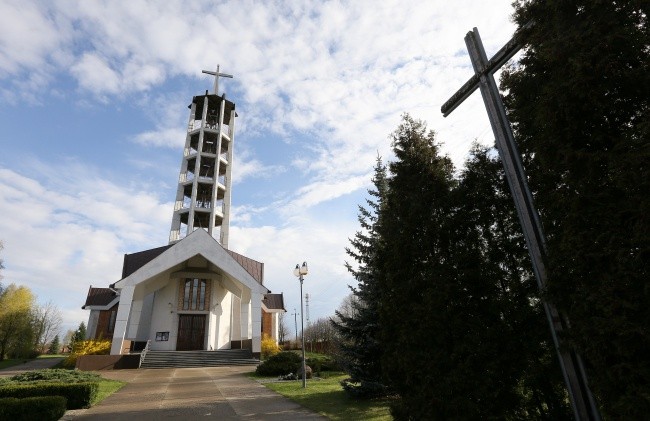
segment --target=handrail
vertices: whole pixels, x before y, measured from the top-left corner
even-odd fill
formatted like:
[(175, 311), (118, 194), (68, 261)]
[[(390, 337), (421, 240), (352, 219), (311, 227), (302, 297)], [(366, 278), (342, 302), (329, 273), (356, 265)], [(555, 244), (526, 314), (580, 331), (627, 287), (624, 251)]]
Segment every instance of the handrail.
[(140, 368), (148, 350), (149, 350), (150, 340), (147, 340), (146, 344), (144, 348), (141, 352), (140, 357), (138, 368)]

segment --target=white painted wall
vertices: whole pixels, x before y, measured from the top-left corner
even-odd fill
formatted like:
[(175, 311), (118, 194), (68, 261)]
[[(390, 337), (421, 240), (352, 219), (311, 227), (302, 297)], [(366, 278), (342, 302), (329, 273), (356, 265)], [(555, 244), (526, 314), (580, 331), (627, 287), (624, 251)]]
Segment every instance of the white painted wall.
[[(170, 279), (166, 286), (156, 291), (152, 309), (150, 326), (148, 339), (151, 340), (150, 349), (155, 350), (176, 350), (176, 345), (178, 322), (177, 308), (178, 298), (178, 279)], [(156, 332), (169, 332), (169, 341), (156, 341)], [(172, 305), (170, 310), (169, 302)]]
[(241, 305), (240, 304), (241, 311), (241, 336), (242, 340), (247, 339), (251, 339), (252, 330), (251, 321), (251, 297), (250, 290), (246, 289), (242, 290)]
[(98, 322), (99, 314), (100, 310), (91, 310), (89, 316), (86, 333), (86, 339), (94, 338), (96, 331)]
[(240, 298), (233, 294), (231, 294), (231, 298), (232, 314), (231, 318), (233, 327), (231, 331), (231, 340), (238, 341), (242, 339), (241, 332), (241, 302)]
[(111, 350), (111, 355), (121, 355), (123, 342), (126, 333), (134, 290), (134, 286), (128, 285), (121, 288), (120, 299), (116, 320)]
[(230, 349), (231, 345), (230, 341), (232, 329), (231, 324), (232, 302), (232, 293), (231, 293), (225, 289), (220, 289), (219, 300), (219, 304), (214, 310), (218, 317), (219, 321), (218, 326), (217, 343), (214, 349)]
[(141, 299), (134, 299), (132, 302), (129, 319), (129, 323), (125, 338), (131, 340), (136, 340), (139, 327), (142, 308), (143, 304), (143, 300)]
[(142, 302), (142, 306), (140, 316), (140, 321), (138, 329), (136, 335), (136, 340), (141, 341), (147, 341), (150, 337), (150, 331), (153, 308), (155, 297), (155, 291), (145, 296)]
[(207, 317), (206, 335), (207, 339), (206, 350), (212, 350), (217, 349), (218, 343), (217, 339), (219, 328), (219, 310), (219, 289), (221, 289), (218, 280), (212, 279), (207, 281), (211, 285), (210, 290), (209, 304), (208, 308), (210, 312)]

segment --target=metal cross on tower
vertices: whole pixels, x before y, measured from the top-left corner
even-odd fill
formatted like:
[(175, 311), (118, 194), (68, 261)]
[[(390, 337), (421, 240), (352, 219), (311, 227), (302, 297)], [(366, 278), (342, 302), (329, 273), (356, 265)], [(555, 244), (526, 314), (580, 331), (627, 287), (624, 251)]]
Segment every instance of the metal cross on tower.
[[(546, 251), (545, 239), (538, 213), (535, 207), (515, 140), (493, 74), (521, 48), (520, 31), (488, 61), (478, 30), (475, 28), (466, 35), (465, 40), (475, 73), (441, 108), (442, 113), (446, 117), (476, 89), (480, 88), (495, 138), (497, 147), (514, 201), (532, 262), (539, 289), (544, 290), (547, 284)], [(554, 343), (570, 398), (575, 418), (579, 420), (600, 420), (600, 416), (588, 386), (585, 370), (580, 356), (573, 350), (561, 345), (558, 335), (566, 328), (567, 318), (561, 315), (552, 303), (543, 300), (544, 309), (549, 323)]]
[(215, 77), (214, 88), (214, 92), (212, 92), (216, 95), (218, 95), (218, 81), (219, 77), (232, 78), (233, 78), (233, 75), (218, 72), (220, 67), (218, 64), (217, 67), (216, 72), (204, 70), (202, 70), (202, 73), (212, 75)]

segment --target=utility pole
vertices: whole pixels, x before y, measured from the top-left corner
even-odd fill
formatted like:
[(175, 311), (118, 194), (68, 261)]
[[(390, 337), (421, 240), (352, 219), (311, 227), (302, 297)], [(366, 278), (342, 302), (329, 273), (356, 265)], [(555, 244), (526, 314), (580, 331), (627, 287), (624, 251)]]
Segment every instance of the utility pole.
[(297, 314), (298, 314), (295, 308), (294, 309), (294, 314), (293, 312), (294, 317), (295, 331), (295, 338), (296, 342), (298, 340), (297, 327)]
[(313, 332), (311, 332), (310, 326), (309, 305), (309, 301), (310, 297), (309, 293), (305, 293), (306, 307), (306, 314), (305, 312), (309, 335), (310, 351), (313, 352)]

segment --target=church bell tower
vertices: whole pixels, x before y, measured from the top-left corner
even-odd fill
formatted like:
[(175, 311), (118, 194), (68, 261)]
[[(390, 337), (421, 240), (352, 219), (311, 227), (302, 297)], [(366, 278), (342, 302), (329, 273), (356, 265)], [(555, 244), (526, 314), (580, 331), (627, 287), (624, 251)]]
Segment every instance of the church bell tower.
[(224, 248), (228, 248), (228, 238), (231, 202), (233, 146), (235, 130), (235, 104), (225, 99), (225, 93), (219, 96), (218, 91), (218, 77), (232, 78), (232, 75), (220, 73), (217, 65), (217, 72), (202, 71), (215, 77), (214, 92), (210, 94), (206, 91), (204, 95), (194, 96), (189, 107), (190, 111), (185, 144), (181, 166), (169, 240), (170, 244), (177, 242), (197, 229), (204, 229), (219, 241)]

